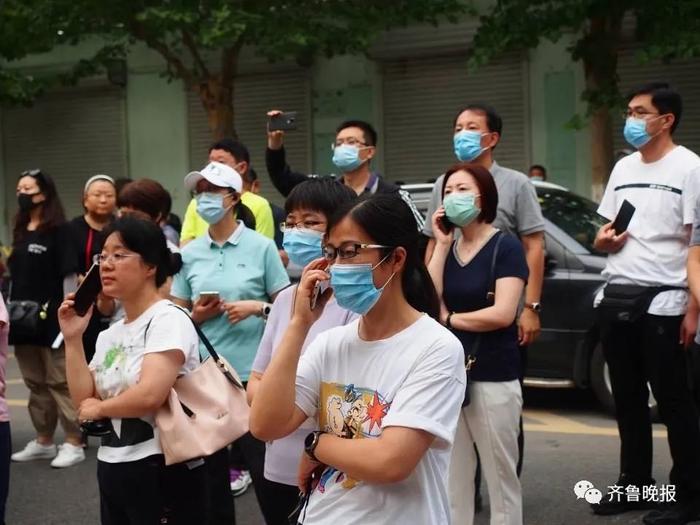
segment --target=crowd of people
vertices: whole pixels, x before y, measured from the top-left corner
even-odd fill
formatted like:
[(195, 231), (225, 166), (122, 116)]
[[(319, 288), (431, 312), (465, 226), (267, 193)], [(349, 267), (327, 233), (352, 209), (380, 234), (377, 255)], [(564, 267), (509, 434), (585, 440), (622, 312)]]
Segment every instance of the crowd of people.
[[(260, 183), (245, 144), (229, 138), (211, 145), (207, 166), (184, 177), (184, 187), (192, 196), (181, 226), (173, 215), (170, 193), (154, 179), (117, 180), (100, 173), (84, 183), (83, 214), (67, 223), (56, 187), (49, 174), (37, 169), (19, 175), (7, 304), (0, 298), (0, 379), (3, 384), (8, 341), (30, 394), (28, 409), (37, 436), (12, 455), (7, 405), (0, 396), (0, 512), (3, 516), (9, 481), (9, 463), (48, 459), (53, 468), (67, 468), (84, 460), (90, 434), (102, 436), (96, 459), (102, 524), (235, 524), (235, 497), (252, 485), (266, 524), (363, 523), (472, 524), (481, 506), (481, 477), (488, 487), (491, 525), (523, 524), (521, 474), (525, 446), (522, 421), (522, 385), (529, 347), (539, 336), (545, 254), (544, 221), (532, 180), (546, 180), (546, 168), (535, 164), (526, 175), (495, 162), (504, 124), (493, 107), (473, 103), (457, 111), (453, 124), (454, 165), (435, 167), (436, 180), (426, 218), (419, 213), (407, 193), (372, 170), (378, 137), (370, 123), (351, 119), (337, 126), (332, 159), (341, 176), (318, 177), (293, 171), (286, 161), (283, 131), (268, 131), (265, 159), (269, 179), (286, 200), (282, 210), (258, 194)], [(698, 406), (687, 378), (700, 344), (697, 332), (700, 296), (700, 157), (672, 140), (682, 114), (681, 96), (664, 82), (641, 87), (629, 96), (623, 136), (637, 151), (616, 163), (598, 212), (609, 221), (597, 234), (596, 248), (609, 254), (603, 275), (608, 283), (596, 299), (601, 338), (616, 404), (621, 446), (619, 477), (614, 486), (638, 488), (653, 484), (649, 383), (668, 431), (677, 501), (673, 505), (605, 498), (591, 510), (603, 516), (644, 508), (646, 525), (677, 525), (700, 519), (700, 435)], [(181, 379), (196, 372), (209, 344), (235, 372), (230, 380), (245, 389), (250, 414), (239, 438), (206, 456), (173, 463), (162, 441), (159, 414)], [(99, 269), (101, 287), (86, 315), (79, 315), (78, 293), (90, 269)], [(622, 232), (614, 220), (625, 201), (635, 206), (633, 218)], [(66, 441), (57, 446), (53, 437), (60, 420)], [(304, 268), (293, 284), (287, 267)]]

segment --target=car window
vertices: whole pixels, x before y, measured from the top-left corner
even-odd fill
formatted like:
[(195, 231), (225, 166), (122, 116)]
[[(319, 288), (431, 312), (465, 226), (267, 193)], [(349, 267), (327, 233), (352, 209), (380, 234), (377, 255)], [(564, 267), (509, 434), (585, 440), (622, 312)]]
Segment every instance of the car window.
[(538, 188), (537, 191), (543, 215), (549, 220), (586, 248), (589, 252), (602, 255), (602, 253), (594, 249), (593, 245), (597, 232), (607, 221), (597, 213), (597, 204), (587, 198), (565, 191), (547, 188)]

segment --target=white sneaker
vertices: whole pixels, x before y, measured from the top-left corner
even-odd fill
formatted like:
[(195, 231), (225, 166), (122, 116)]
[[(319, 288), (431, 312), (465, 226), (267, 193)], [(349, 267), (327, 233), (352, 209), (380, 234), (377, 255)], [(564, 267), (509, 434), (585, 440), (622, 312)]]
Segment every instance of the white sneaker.
[(239, 496), (246, 492), (249, 487), (252, 483), (252, 479), (250, 475), (249, 471), (244, 470), (240, 471), (234, 469), (230, 469), (230, 489), (234, 496), (235, 497)]
[(76, 446), (69, 443), (65, 443), (58, 446), (58, 453), (54, 460), (49, 464), (54, 468), (64, 468), (72, 466), (85, 460), (85, 454), (82, 446)]
[(27, 443), (24, 449), (11, 455), (11, 460), (17, 462), (25, 462), (40, 459), (53, 459), (57, 454), (57, 448), (55, 444), (47, 445), (43, 445), (34, 440)]

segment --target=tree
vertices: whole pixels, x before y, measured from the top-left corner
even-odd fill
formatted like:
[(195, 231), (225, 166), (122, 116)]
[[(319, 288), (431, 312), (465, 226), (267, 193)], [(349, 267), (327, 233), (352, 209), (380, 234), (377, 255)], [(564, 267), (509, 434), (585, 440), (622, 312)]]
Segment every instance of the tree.
[(613, 163), (613, 139), (610, 115), (612, 110), (621, 109), (623, 101), (618, 86), (618, 54), (622, 38), (622, 23), (625, 16), (631, 14), (637, 21), (635, 39), (640, 44), (642, 59), (686, 57), (700, 55), (700, 1), (693, 0), (498, 0), (481, 19), (481, 24), (475, 37), (471, 64), (477, 66), (508, 50), (537, 47), (542, 40), (556, 42), (566, 35), (573, 35), (574, 41), (568, 50), (573, 60), (582, 62), (585, 78), (585, 89), (580, 97), (589, 104), (587, 114), (590, 120), (593, 193), (600, 196)]
[(27, 103), (48, 86), (72, 81), (102, 69), (112, 60), (127, 56), (133, 43), (143, 43), (162, 57), (169, 79), (179, 79), (198, 94), (207, 113), (213, 137), (235, 136), (233, 95), (241, 48), (252, 45), (257, 52), (272, 61), (291, 57), (307, 65), (313, 56), (365, 52), (380, 31), (417, 22), (438, 23), (445, 20), (454, 22), (467, 8), (461, 0), (394, 0), (387, 2), (368, 0), (6, 0), (0, 2), (0, 56), (12, 61), (34, 53), (49, 51), (59, 45), (74, 45), (89, 39), (100, 39), (104, 44), (95, 56), (82, 62), (58, 77), (53, 75), (36, 78), (6, 69), (0, 69), (0, 101)]

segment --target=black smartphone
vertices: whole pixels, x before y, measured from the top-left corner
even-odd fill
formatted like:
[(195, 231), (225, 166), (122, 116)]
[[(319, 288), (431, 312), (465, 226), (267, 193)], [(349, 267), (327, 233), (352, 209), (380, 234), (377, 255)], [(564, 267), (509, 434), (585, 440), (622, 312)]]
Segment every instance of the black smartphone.
[(102, 289), (99, 266), (94, 263), (85, 276), (81, 284), (75, 293), (74, 304), (74, 309), (79, 316), (84, 316), (96, 300), (98, 295)]
[(439, 225), (444, 234), (448, 234), (454, 229), (455, 225), (450, 221), (446, 215), (443, 215), (443, 216), (439, 218)]
[(634, 214), (636, 209), (628, 200), (624, 200), (613, 222), (613, 227), (615, 231), (616, 235), (620, 235), (626, 231)]
[(269, 118), (268, 127), (269, 131), (282, 131), (297, 130), (297, 111), (290, 112), (280, 113)]

